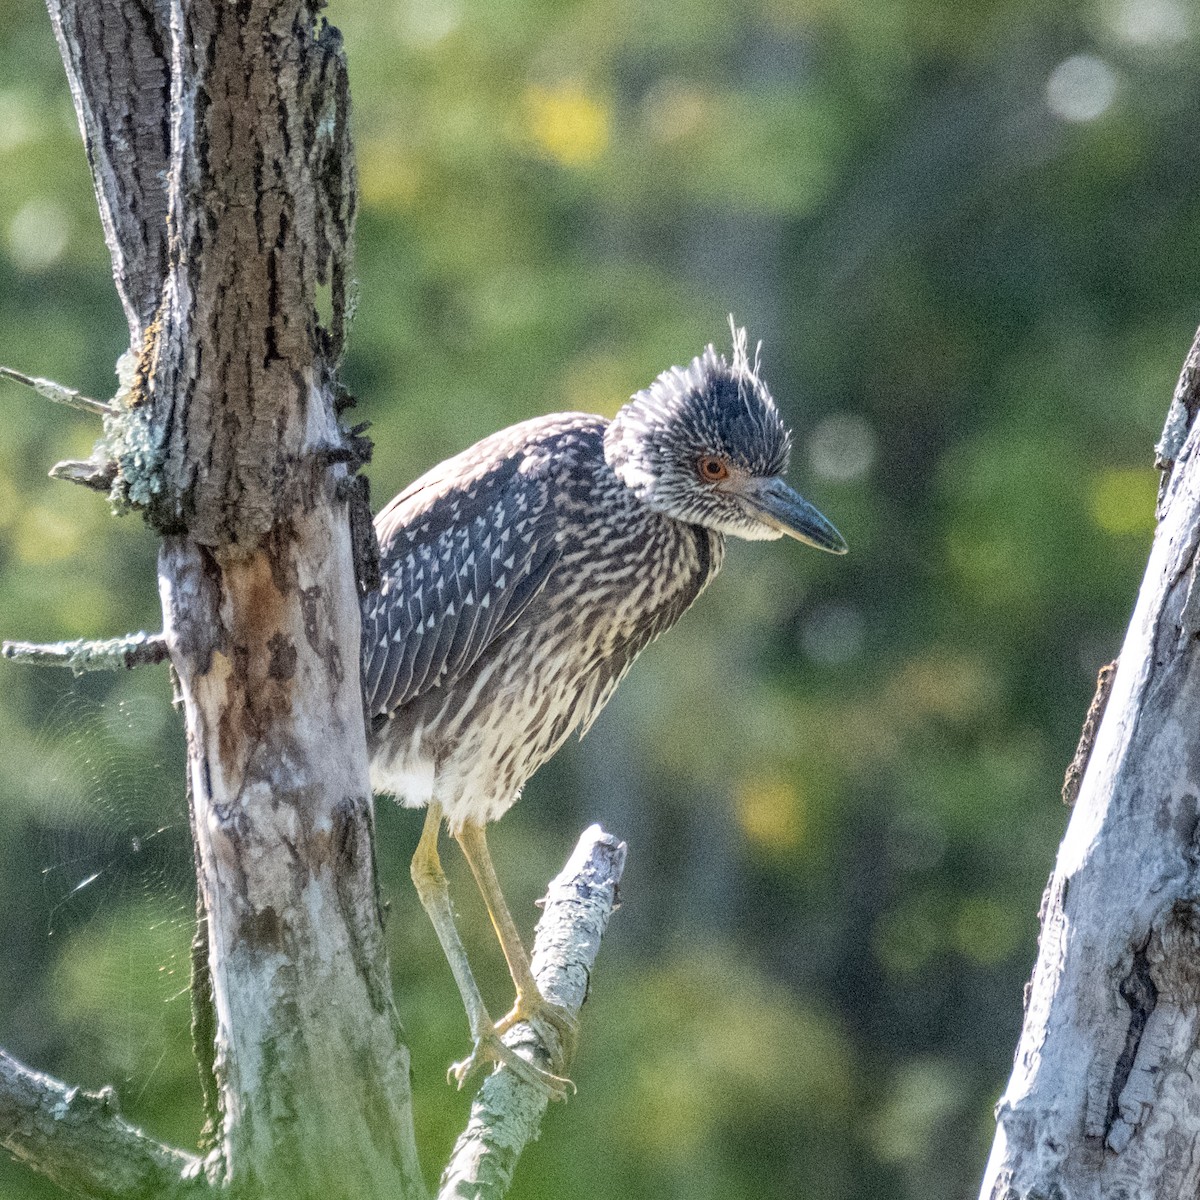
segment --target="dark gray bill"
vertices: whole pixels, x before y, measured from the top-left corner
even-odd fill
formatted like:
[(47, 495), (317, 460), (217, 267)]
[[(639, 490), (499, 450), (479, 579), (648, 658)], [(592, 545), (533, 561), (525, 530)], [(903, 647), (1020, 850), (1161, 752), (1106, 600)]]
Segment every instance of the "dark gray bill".
[(764, 523), (799, 541), (835, 554), (845, 554), (848, 549), (847, 543), (830, 521), (814, 506), (778, 477), (755, 481), (743, 494), (750, 506)]

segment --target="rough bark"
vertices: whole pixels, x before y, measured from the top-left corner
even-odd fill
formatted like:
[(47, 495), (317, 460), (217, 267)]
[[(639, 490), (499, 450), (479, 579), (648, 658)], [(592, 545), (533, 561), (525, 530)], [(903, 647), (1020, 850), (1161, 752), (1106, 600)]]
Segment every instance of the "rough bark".
[(164, 182), (170, 159), (170, 0), (48, 0), (48, 7), (66, 68), (96, 191), (98, 205), (113, 264), (114, 280), (126, 313), (134, 354), (140, 350), (144, 333), (158, 306), (167, 265), (167, 196)]
[[(183, 532), (202, 545), (249, 547), (298, 511), (322, 504), (332, 462), (353, 457), (336, 423), (334, 373), (342, 350), (345, 291), (356, 194), (348, 129), (348, 84), (339, 34), (318, 17), (316, 1), (230, 3), (191, 1), (173, 14), (173, 116), (168, 218), (172, 232), (170, 265), (155, 323), (145, 340), (117, 453), (127, 499), (146, 508), (163, 532)], [(316, 311), (317, 289), (331, 286), (332, 325), (324, 327)]]
[[(347, 469), (362, 449), (340, 430), (334, 376), (343, 341), (346, 275), (355, 202), (345, 65), (338, 34), (318, 17), (316, 0), (50, 1), (79, 116), (135, 354), (105, 424), (117, 498), (140, 509), (167, 536), (159, 560), (165, 636), (185, 710), (200, 893), (205, 907), (221, 1118), (218, 1142), (231, 1185), (245, 1194), (422, 1196), (412, 1132), (407, 1057), (391, 997), (373, 869), (373, 834), (358, 667), (359, 615), (347, 509)], [(317, 316), (317, 291), (329, 286), (330, 325)]]
[(1074, 808), (1043, 902), (1040, 945), (1012, 1075), (997, 1108), (998, 1130), (981, 1189), (982, 1200), (1090, 1199), (1177, 1200), (1200, 1189), (1200, 566), (1200, 422), (1196, 422), (1200, 357), (1198, 333), (1176, 392), (1158, 459), (1167, 473), (1160, 505), (1160, 520), (1142, 586)]
[[(5, 645), (5, 656), (87, 669), (170, 658), (187, 727), (189, 790), (200, 901), (193, 977), (195, 1025), (214, 1151), (206, 1160), (159, 1145), (117, 1119), (110, 1094), (81, 1094), (18, 1066), (0, 1074), (0, 1144), (84, 1196), (174, 1196), (213, 1185), (241, 1197), (419, 1200), (425, 1196), (413, 1136), (408, 1056), (392, 999), (374, 871), (374, 836), (359, 669), (359, 592), (374, 585), (365, 485), (352, 474), (370, 447), (338, 419), (347, 402), (335, 379), (343, 344), (355, 195), (346, 71), (338, 33), (318, 18), (319, 0), (48, 0), (80, 120), (131, 338), (111, 404), (88, 401), (69, 389), (5, 371), (48, 396), (101, 414), (106, 431), (92, 462), (55, 468), (62, 477), (109, 486), (117, 503), (138, 509), (164, 536), (158, 564), (164, 634), (49, 646)], [(593, 829), (587, 855), (554, 885), (535, 960), (550, 997), (577, 1009), (614, 896), (625, 848)], [(451, 1169), (468, 1186), (467, 1159), (508, 1179), (521, 1148), (536, 1132), (545, 1100), (500, 1074), (491, 1078)], [(519, 1026), (510, 1036), (544, 1055), (537, 1032)], [(511, 1105), (523, 1106), (519, 1140), (511, 1139)], [(321, 288), (327, 288), (328, 325), (317, 314)]]

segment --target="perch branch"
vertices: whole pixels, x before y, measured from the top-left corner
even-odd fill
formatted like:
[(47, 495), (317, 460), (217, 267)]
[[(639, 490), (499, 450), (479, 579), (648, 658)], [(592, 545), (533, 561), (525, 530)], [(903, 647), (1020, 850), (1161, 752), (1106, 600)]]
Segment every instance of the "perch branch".
[(152, 1196), (159, 1200), (181, 1200), (185, 1197), (216, 1196), (217, 1160), (205, 1160), (153, 1140), (118, 1115), (115, 1095), (110, 1088), (94, 1093), (71, 1087), (25, 1066), (0, 1049), (0, 1144), (17, 1158), (72, 1193), (99, 1200), (133, 1200)]
[(117, 412), (111, 405), (88, 397), (76, 390), (41, 377), (32, 377), (8, 367), (0, 365), (0, 376), (30, 388), (46, 399), (83, 411), (103, 416), (113, 416)]
[(164, 662), (168, 657), (167, 644), (162, 634), (149, 634), (143, 631), (108, 640), (91, 640), (83, 639), (47, 644), (5, 641), (0, 649), (4, 657), (17, 662), (69, 668), (76, 676), (90, 671), (127, 669)]
[[(617, 892), (626, 857), (626, 845), (594, 824), (583, 833), (568, 863), (550, 884), (535, 936), (532, 961), (533, 972), (543, 996), (577, 1016), (587, 996), (590, 976), (604, 931), (617, 902)], [(548, 1100), (545, 1092), (518, 1079), (508, 1068), (501, 1068), (488, 1077), (473, 1103), (468, 1126), (457, 1142), (439, 1185), (438, 1200), (500, 1200), (509, 1187), (518, 1158), (527, 1143), (536, 1138)], [(550, 1066), (553, 1031), (519, 1023), (504, 1036), (505, 1044), (544, 1067)]]

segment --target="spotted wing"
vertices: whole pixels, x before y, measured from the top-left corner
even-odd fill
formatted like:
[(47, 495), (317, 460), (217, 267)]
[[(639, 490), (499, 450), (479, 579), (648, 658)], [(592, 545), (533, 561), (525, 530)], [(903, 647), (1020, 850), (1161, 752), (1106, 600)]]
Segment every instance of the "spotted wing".
[(375, 520), (382, 555), (382, 588), (365, 600), (363, 612), (363, 681), (370, 717), (391, 713), (431, 688), (446, 685), (470, 669), (485, 649), (510, 626), (544, 586), (559, 556), (551, 485), (545, 472), (530, 468), (530, 457), (494, 438), (436, 468), (394, 499)]

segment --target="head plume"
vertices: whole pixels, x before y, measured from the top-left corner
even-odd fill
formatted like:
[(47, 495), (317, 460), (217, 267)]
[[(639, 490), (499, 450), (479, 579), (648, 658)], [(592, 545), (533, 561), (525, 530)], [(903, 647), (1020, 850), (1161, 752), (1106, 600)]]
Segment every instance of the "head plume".
[(646, 503), (675, 517), (752, 537), (740, 525), (735, 513), (722, 513), (723, 497), (699, 485), (695, 464), (701, 456), (712, 455), (726, 460), (734, 472), (750, 477), (772, 477), (786, 472), (792, 442), (768, 388), (759, 372), (760, 343), (751, 362), (746, 329), (734, 326), (731, 317), (732, 353), (729, 360), (710, 345), (685, 368), (674, 367), (662, 373), (650, 386), (634, 395), (609, 425), (605, 441), (606, 458), (617, 475)]

